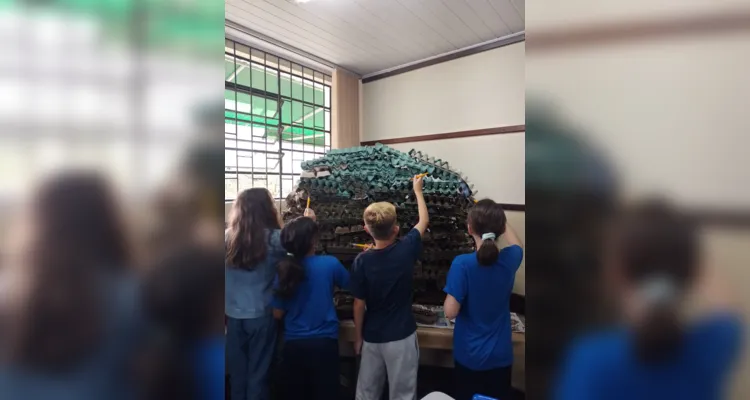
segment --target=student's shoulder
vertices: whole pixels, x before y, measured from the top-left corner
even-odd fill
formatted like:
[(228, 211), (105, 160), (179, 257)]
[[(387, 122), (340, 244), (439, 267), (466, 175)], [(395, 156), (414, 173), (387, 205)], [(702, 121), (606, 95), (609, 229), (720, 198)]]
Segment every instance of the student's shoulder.
[(336, 267), (341, 263), (337, 257), (330, 255), (316, 255), (315, 258), (315, 263), (321, 265), (323, 265), (327, 267)]
[(580, 365), (588, 365), (598, 371), (606, 370), (607, 366), (621, 365), (629, 353), (627, 334), (624, 329), (613, 328), (583, 335), (579, 338), (573, 341), (569, 349), (567, 360), (569, 364)]
[(476, 253), (465, 253), (467, 254), (462, 254), (455, 257), (452, 263), (453, 267), (461, 268), (465, 268), (472, 265), (472, 264), (477, 263), (476, 257)]
[(716, 312), (700, 319), (693, 324), (688, 334), (688, 345), (691, 351), (701, 353), (698, 355), (707, 359), (723, 359), (728, 360), (732, 359), (732, 355), (738, 352), (743, 343), (743, 325), (741, 316), (734, 312), (726, 311), (724, 312)]

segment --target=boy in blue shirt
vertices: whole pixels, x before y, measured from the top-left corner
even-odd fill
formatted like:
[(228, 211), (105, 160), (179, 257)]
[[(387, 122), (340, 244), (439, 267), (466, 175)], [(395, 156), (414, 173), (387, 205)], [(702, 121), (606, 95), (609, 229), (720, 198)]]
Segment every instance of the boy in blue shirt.
[(356, 400), (380, 400), (386, 380), (389, 382), (389, 399), (394, 400), (412, 400), (416, 397), (419, 350), (416, 335), (416, 322), (412, 313), (413, 268), (420, 255), (422, 247), (422, 237), (430, 220), (422, 191), (423, 185), (422, 177), (416, 176), (413, 182), (419, 213), (419, 223), (407, 234), (398, 241), (399, 228), (396, 218), (396, 209), (392, 204), (383, 202), (370, 204), (364, 212), (365, 229), (374, 238), (375, 246), (357, 257), (352, 265), (351, 290), (354, 297), (354, 320), (356, 331), (355, 352), (362, 355), (356, 391)]
[[(447, 294), (444, 306), (446, 318), (456, 318), (454, 333), (454, 350), (456, 389), (456, 400), (471, 400), (476, 393), (498, 399), (506, 399), (510, 390), (513, 358), (511, 333), (510, 298), (516, 273), (523, 258), (521, 243), (511, 226), (509, 226), (502, 206), (489, 199), (478, 201), (468, 215), (468, 232), (476, 241), (477, 252), (458, 256), (452, 263), (444, 290)], [(500, 249), (496, 241), (504, 234), (510, 246)]]
[(274, 295), (272, 302), (274, 316), (284, 321), (284, 343), (282, 367), (285, 378), (285, 399), (299, 399), (330, 400), (338, 397), (339, 375), (338, 320), (333, 302), (334, 287), (348, 287), (349, 274), (339, 260), (332, 256), (315, 256), (315, 245), (318, 235), (318, 225), (312, 218), (300, 217), (288, 223), (281, 231), (281, 244), (289, 254), (279, 263)]

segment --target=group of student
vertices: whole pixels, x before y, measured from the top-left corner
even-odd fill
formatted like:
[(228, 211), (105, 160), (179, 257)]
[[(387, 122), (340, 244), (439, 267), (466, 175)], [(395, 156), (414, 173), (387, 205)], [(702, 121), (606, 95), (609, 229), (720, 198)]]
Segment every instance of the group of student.
[[(318, 237), (318, 227), (314, 210), (307, 208), (303, 216), (283, 224), (268, 191), (260, 188), (248, 189), (239, 194), (233, 206), (226, 235), (225, 311), (227, 318), (226, 356), (232, 400), (270, 399), (270, 371), (276, 358), (278, 321), (282, 320), (283, 340), (280, 371), (283, 377), (283, 397), (289, 399), (334, 399), (339, 397), (339, 369), (338, 320), (333, 302), (334, 287), (348, 289), (354, 297), (355, 353), (361, 357), (356, 393), (356, 400), (380, 400), (387, 382), (390, 400), (412, 400), (416, 398), (419, 351), (412, 305), (413, 269), (422, 252), (422, 238), (429, 225), (429, 215), (422, 191), (422, 177), (413, 178), (414, 196), (418, 204), (419, 221), (407, 234), (400, 235), (394, 204), (382, 202), (370, 204), (364, 212), (364, 227), (375, 243), (356, 258), (349, 273), (336, 257), (315, 254)], [(522, 261), (523, 251), (517, 235), (508, 223), (503, 208), (492, 200), (481, 200), (472, 208), (468, 217), (468, 233), (476, 240), (477, 252), (456, 257), (447, 278), (444, 310), (446, 318), (455, 319), (454, 348), (456, 384), (455, 395), (458, 400), (469, 400), (477, 393), (503, 400), (509, 391), (513, 358), (509, 304), (515, 275)], [(500, 249), (497, 242), (503, 235), (510, 246)]]

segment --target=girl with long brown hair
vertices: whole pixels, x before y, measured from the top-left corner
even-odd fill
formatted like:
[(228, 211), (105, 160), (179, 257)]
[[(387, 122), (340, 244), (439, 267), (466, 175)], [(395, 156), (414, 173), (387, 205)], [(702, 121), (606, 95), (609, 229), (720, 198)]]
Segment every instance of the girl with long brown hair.
[(59, 174), (43, 184), (30, 203), (25, 227), (28, 234), (19, 246), (18, 258), (3, 266), (7, 273), (15, 272), (21, 287), (2, 309), (2, 337), (0, 341), (0, 392), (7, 398), (39, 399), (44, 398), (71, 399), (127, 399), (131, 387), (126, 380), (126, 368), (135, 347), (135, 339), (140, 314), (137, 306), (135, 281), (130, 274), (131, 255), (114, 197), (104, 178), (95, 172), (72, 171)]
[[(225, 313), (227, 317), (227, 334), (226, 355), (232, 400), (266, 400), (270, 397), (268, 379), (277, 336), (275, 323), (270, 305), (273, 294), (273, 283), (279, 263), (287, 254), (280, 241), (281, 221), (270, 192), (264, 188), (251, 188), (240, 193), (233, 204), (225, 237), (226, 248), (225, 267)], [(311, 210), (306, 210), (306, 215), (312, 215)]]

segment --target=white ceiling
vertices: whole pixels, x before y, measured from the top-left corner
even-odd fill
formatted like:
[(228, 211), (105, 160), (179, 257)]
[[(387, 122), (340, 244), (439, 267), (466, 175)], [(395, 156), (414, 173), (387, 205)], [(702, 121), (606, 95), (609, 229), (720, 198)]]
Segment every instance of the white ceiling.
[(464, 48), (524, 30), (525, 0), (311, 0), (306, 3), (298, 3), (294, 0), (226, 0), (226, 19), (276, 40), (304, 51), (353, 72), (364, 75)]

